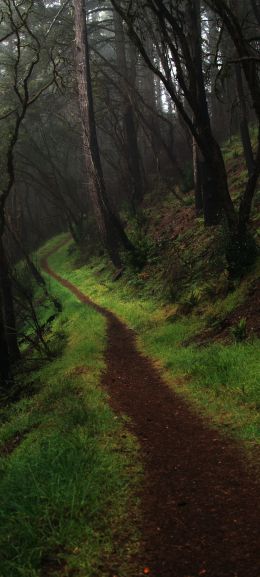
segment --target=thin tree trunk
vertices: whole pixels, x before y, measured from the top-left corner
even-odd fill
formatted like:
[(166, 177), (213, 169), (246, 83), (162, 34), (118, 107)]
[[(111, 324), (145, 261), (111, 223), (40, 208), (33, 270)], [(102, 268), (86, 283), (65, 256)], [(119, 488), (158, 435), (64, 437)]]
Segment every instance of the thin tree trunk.
[[(209, 137), (211, 134), (211, 128), (203, 74), (202, 60), (201, 35), (201, 0), (190, 0), (188, 8), (190, 17), (191, 35), (193, 42), (193, 53), (194, 67), (196, 71), (196, 80), (197, 100), (200, 108), (199, 112), (200, 122), (198, 125), (198, 130), (202, 137)], [(203, 195), (204, 218), (205, 224), (209, 226), (218, 224), (221, 216), (221, 207), (219, 192), (216, 185), (215, 175), (212, 171), (210, 165), (205, 158), (201, 164), (201, 176)]]
[(248, 172), (249, 176), (253, 173), (255, 164), (254, 162), (254, 158), (250, 136), (248, 125), (247, 111), (246, 106), (245, 95), (243, 83), (243, 79), (242, 72), (240, 64), (236, 64), (236, 74), (237, 90), (239, 101), (240, 115), (240, 126), (241, 138)]
[(193, 139), (193, 168), (194, 182), (195, 202), (195, 206), (196, 214), (198, 215), (202, 212), (203, 208), (203, 196), (202, 192), (201, 173), (201, 168), (199, 158), (199, 153), (198, 149), (197, 144), (194, 138)]
[(14, 230), (8, 221), (6, 225), (12, 237), (19, 248), (19, 249), (25, 260), (31, 273), (37, 284), (45, 288), (46, 288), (46, 284), (44, 279), (40, 272), (37, 268), (25, 249), (21, 240), (18, 234)]
[(0, 269), (1, 273), (0, 282), (0, 290), (2, 295), (3, 315), (6, 337), (10, 359), (14, 362), (20, 358), (20, 353), (17, 340), (17, 334), (13, 299), (12, 286), (9, 273), (9, 269), (7, 261), (3, 244), (3, 240), (0, 236)]
[(245, 192), (241, 201), (239, 211), (239, 234), (242, 239), (246, 236), (247, 228), (249, 222), (252, 205), (255, 191), (256, 187), (260, 174), (260, 126), (259, 124), (258, 133), (258, 142), (256, 155), (254, 163), (254, 169), (250, 175), (246, 188)]
[[(160, 170), (161, 141), (162, 137), (161, 134), (160, 125), (157, 114), (157, 109), (155, 83), (157, 79), (155, 77), (153, 72), (146, 66), (144, 66), (142, 84), (144, 97), (146, 102), (149, 106), (149, 112), (148, 121), (151, 127), (152, 142), (152, 146), (158, 170)], [(153, 46), (152, 39), (148, 37), (146, 40), (146, 49), (152, 60), (153, 58)]]
[(260, 26), (260, 6), (259, 2), (256, 1), (258, 0), (251, 0), (251, 3), (256, 20)]
[[(115, 40), (117, 63), (121, 76), (121, 84), (123, 84), (121, 92), (125, 95), (124, 110), (123, 114), (126, 138), (128, 163), (133, 192), (132, 194), (134, 206), (138, 206), (142, 200), (144, 191), (143, 188), (143, 182), (140, 163), (140, 155), (138, 147), (138, 143), (135, 116), (130, 94), (129, 93), (128, 84), (129, 79), (134, 77), (136, 75), (129, 74), (128, 69), (126, 56), (125, 37), (121, 18), (115, 8), (113, 11), (114, 18)], [(136, 65), (131, 57), (131, 68)]]
[(0, 385), (4, 386), (10, 378), (11, 371), (10, 366), (10, 361), (4, 325), (3, 313), (2, 309), (1, 294), (0, 295)]
[(89, 191), (103, 243), (109, 254), (115, 266), (121, 266), (121, 261), (119, 251), (121, 245), (128, 250), (132, 250), (133, 248), (117, 216), (113, 213), (107, 196), (101, 163), (99, 148), (97, 139), (96, 126), (94, 112), (92, 88), (86, 21), (86, 13), (84, 0), (74, 0), (75, 28), (76, 58), (76, 68), (82, 128), (82, 133), (84, 153), (86, 169), (89, 181)]

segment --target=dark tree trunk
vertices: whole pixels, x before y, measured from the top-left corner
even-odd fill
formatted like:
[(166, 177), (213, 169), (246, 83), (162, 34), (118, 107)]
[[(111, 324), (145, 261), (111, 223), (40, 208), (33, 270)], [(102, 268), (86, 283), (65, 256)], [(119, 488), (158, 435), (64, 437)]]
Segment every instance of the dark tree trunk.
[(101, 237), (104, 245), (108, 252), (112, 261), (115, 266), (121, 266), (120, 252), (119, 254), (120, 245), (127, 250), (134, 250), (126, 234), (120, 221), (113, 211), (108, 200), (102, 169), (96, 129), (93, 101), (88, 42), (87, 36), (86, 15), (84, 0), (74, 0), (75, 26), (76, 60), (76, 68), (82, 128), (82, 134), (86, 169), (88, 177), (89, 191)]
[(7, 344), (8, 344), (9, 355), (11, 360), (14, 361), (18, 360), (20, 357), (20, 353), (17, 340), (17, 335), (12, 288), (12, 284), (10, 279), (8, 263), (7, 262), (3, 244), (3, 240), (4, 239), (0, 238), (0, 269), (1, 273), (0, 282), (0, 288), (2, 296), (3, 314)]
[(244, 153), (245, 158), (248, 172), (249, 176), (253, 173), (255, 164), (254, 159), (248, 124), (247, 112), (243, 80), (242, 72), (240, 64), (236, 64), (236, 76), (237, 90), (239, 101), (240, 114), (239, 112), (240, 120), (240, 130)]
[(1, 297), (0, 293), (0, 385), (5, 386), (7, 382), (10, 378), (11, 370), (10, 365), (10, 361), (7, 342), (6, 337), (3, 317)]
[(200, 172), (202, 184), (202, 193), (203, 203), (204, 221), (206, 226), (210, 226), (217, 225), (220, 220), (220, 205), (216, 201), (216, 180), (212, 175), (212, 171), (211, 171), (207, 162), (203, 161), (200, 164)]
[[(194, 68), (196, 71), (196, 82), (197, 100), (199, 108), (198, 112), (199, 122), (197, 122), (199, 135), (204, 139), (213, 140), (212, 134), (204, 81), (202, 62), (201, 33), (201, 0), (190, 0), (188, 8), (190, 17), (191, 35), (193, 42), (193, 56)], [(204, 219), (207, 226), (215, 225), (219, 223), (221, 215), (221, 205), (219, 193), (216, 182), (214, 171), (212, 171), (212, 167), (208, 162), (206, 157), (201, 163), (201, 180), (203, 195), (203, 201)]]
[(141, 171), (140, 162), (140, 158), (137, 141), (137, 135), (135, 121), (132, 106), (127, 106), (124, 116), (125, 127), (127, 136), (127, 141), (128, 161), (131, 183), (132, 181), (132, 186), (133, 194), (132, 192), (133, 204), (136, 209), (140, 204), (143, 198), (143, 181)]
[(226, 118), (227, 111), (226, 107), (220, 102), (217, 96), (217, 91), (216, 82), (218, 73), (217, 58), (216, 52), (219, 39), (217, 16), (213, 10), (207, 9), (208, 24), (209, 28), (208, 35), (209, 50), (210, 74), (209, 78), (210, 80), (210, 100), (211, 122), (213, 134), (218, 141), (221, 141), (226, 135), (226, 129), (227, 123), (223, 121), (223, 114)]
[(241, 201), (239, 211), (239, 233), (241, 238), (246, 235), (248, 223), (249, 222), (252, 205), (254, 195), (256, 187), (260, 174), (260, 127), (259, 125), (258, 134), (258, 143), (256, 155), (254, 162), (254, 169), (250, 175), (246, 188), (245, 192)]
[[(132, 80), (135, 75), (129, 73), (126, 56), (125, 37), (121, 18), (115, 9), (114, 12), (115, 44), (116, 46), (117, 64), (120, 72), (122, 92), (125, 96), (123, 106), (124, 110), (123, 114), (127, 148), (127, 161), (129, 169), (131, 183), (133, 204), (136, 208), (140, 203), (142, 201), (144, 190), (140, 161), (140, 155), (138, 147), (137, 131), (134, 110), (129, 93), (128, 82)], [(135, 66), (133, 59), (131, 57), (131, 67)]]
[[(156, 88), (155, 86), (156, 78), (153, 72), (146, 66), (144, 66), (142, 77), (142, 87), (145, 101), (149, 107), (148, 122), (151, 128), (152, 148), (154, 153), (156, 164), (159, 172), (160, 169), (161, 144), (162, 138), (159, 120), (157, 114), (159, 108), (156, 101)], [(152, 60), (153, 58), (153, 44), (152, 39), (148, 37), (146, 40), (146, 50)], [(172, 150), (172, 157), (174, 156), (174, 152)]]
[(194, 182), (195, 202), (195, 206), (196, 214), (198, 215), (202, 212), (203, 208), (203, 196), (201, 176), (201, 164), (199, 160), (199, 153), (197, 145), (195, 140), (193, 137), (193, 170)]
[(251, 0), (251, 3), (256, 20), (260, 26), (260, 7), (259, 0)]

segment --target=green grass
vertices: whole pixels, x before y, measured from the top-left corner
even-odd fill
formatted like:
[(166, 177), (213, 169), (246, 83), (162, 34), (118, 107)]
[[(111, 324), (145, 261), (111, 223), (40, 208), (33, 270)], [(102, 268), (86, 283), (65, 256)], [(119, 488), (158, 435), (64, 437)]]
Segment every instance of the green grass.
[(139, 336), (139, 347), (160, 364), (169, 383), (174, 390), (183, 395), (199, 410), (211, 418), (211, 421), (237, 437), (248, 441), (259, 442), (260, 434), (259, 409), (260, 403), (260, 391), (259, 340), (242, 343), (232, 343), (228, 345), (214, 344), (199, 348), (192, 345), (182, 346), (184, 342), (204, 328), (210, 309), (215, 315), (230, 312), (243, 298), (247, 287), (241, 285), (232, 293), (216, 302), (212, 307), (206, 307), (205, 317), (192, 315), (178, 319), (175, 305), (166, 305), (148, 296), (147, 292), (142, 294), (140, 288), (129, 284), (129, 279), (123, 277), (120, 281), (113, 282), (111, 270), (105, 259), (93, 260), (87, 265), (81, 265), (71, 243), (57, 252), (49, 260), (54, 269), (75, 284), (95, 301), (109, 308), (136, 330)]
[[(106, 330), (104, 318), (92, 309), (79, 303), (73, 295), (53, 281), (49, 281), (52, 290), (64, 305), (64, 312), (57, 317), (48, 336), (49, 346), (60, 350), (60, 354), (29, 375), (23, 384), (25, 397), (1, 411), (2, 423), (0, 435), (0, 577), (36, 577), (61, 574), (72, 575), (74, 567), (77, 575), (87, 577), (116, 575), (123, 577), (136, 573), (134, 557), (138, 548), (138, 505), (135, 494), (141, 472), (138, 462), (138, 449), (135, 441), (126, 429), (124, 418), (118, 418), (109, 407), (106, 394), (99, 386), (101, 372), (104, 368), (103, 354)], [(34, 395), (26, 398), (26, 389), (33, 380)]]

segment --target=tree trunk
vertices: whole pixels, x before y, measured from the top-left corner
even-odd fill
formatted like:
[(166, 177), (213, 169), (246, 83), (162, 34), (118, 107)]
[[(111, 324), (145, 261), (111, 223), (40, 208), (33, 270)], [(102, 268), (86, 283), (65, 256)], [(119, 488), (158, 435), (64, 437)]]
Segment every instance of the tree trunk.
[(194, 180), (195, 202), (195, 206), (196, 214), (198, 215), (202, 212), (203, 208), (203, 195), (202, 191), (201, 172), (201, 168), (199, 158), (199, 153), (198, 149), (197, 144), (194, 138), (193, 139), (193, 170)]
[(11, 372), (10, 365), (10, 361), (7, 343), (4, 324), (2, 308), (1, 295), (0, 293), (0, 385), (4, 386), (10, 378)]
[(240, 203), (239, 214), (239, 232), (242, 239), (246, 234), (247, 228), (250, 216), (254, 194), (256, 187), (260, 174), (260, 125), (258, 131), (258, 142), (256, 156), (254, 162), (254, 169), (251, 173), (247, 184), (245, 192), (242, 199)]
[(121, 245), (127, 250), (132, 250), (133, 248), (117, 216), (113, 213), (107, 196), (102, 169), (96, 130), (93, 101), (92, 87), (87, 34), (86, 17), (85, 5), (84, 0), (74, 0), (75, 28), (76, 58), (76, 69), (82, 128), (82, 134), (85, 162), (88, 179), (89, 191), (101, 236), (103, 243), (109, 254), (112, 261), (115, 266), (121, 266), (121, 262), (119, 250)]
[(240, 110), (239, 114), (240, 118), (240, 130), (243, 147), (248, 173), (249, 177), (253, 173), (255, 164), (254, 159), (248, 124), (247, 112), (243, 82), (242, 70), (240, 64), (236, 64), (236, 76), (237, 90), (239, 101), (239, 106)]
[(4, 249), (2, 236), (0, 239), (0, 269), (1, 273), (0, 282), (0, 289), (2, 296), (3, 316), (5, 328), (6, 337), (10, 359), (14, 362), (20, 358), (20, 353), (17, 340), (17, 336), (15, 316), (13, 299), (12, 286), (9, 274), (9, 269)]
[(135, 122), (132, 105), (127, 106), (124, 116), (124, 120), (127, 138), (128, 163), (129, 167), (130, 178), (132, 183), (132, 187), (133, 193), (132, 192), (133, 204), (136, 209), (140, 204), (143, 198), (144, 190), (143, 186), (143, 182), (140, 164), (140, 156), (138, 148), (137, 139), (137, 135)]
[(260, 26), (260, 7), (259, 0), (257, 3), (257, 0), (251, 0), (251, 3), (256, 20)]
[[(126, 56), (125, 37), (121, 18), (115, 8), (113, 11), (114, 17), (115, 41), (117, 61), (117, 65), (120, 72), (121, 78), (122, 93), (125, 95), (123, 109), (124, 107), (123, 115), (126, 139), (127, 147), (127, 158), (131, 182), (132, 184), (132, 198), (134, 207), (138, 206), (142, 200), (144, 191), (143, 188), (143, 182), (140, 161), (140, 155), (138, 147), (138, 143), (135, 116), (131, 98), (129, 94), (128, 83), (135, 75), (129, 74), (128, 69)], [(135, 65), (131, 57), (131, 67)]]
[[(220, 38), (219, 37), (220, 33), (218, 29), (218, 19), (216, 13), (207, 7), (208, 31), (209, 54), (210, 72), (209, 70), (210, 90), (210, 98), (209, 96), (211, 123), (213, 133), (218, 142), (222, 142), (228, 135), (227, 127), (229, 126), (229, 103), (223, 101), (227, 88), (226, 84), (228, 79), (222, 80), (223, 83), (221, 95), (221, 103), (219, 98), (217, 82), (218, 72), (218, 55)], [(223, 40), (221, 44), (221, 49), (224, 51)]]
[[(205, 88), (202, 63), (201, 30), (201, 0), (190, 0), (188, 7), (191, 31), (190, 29), (193, 47), (193, 58), (194, 68), (196, 71), (196, 82), (197, 100), (199, 108), (198, 112), (199, 122), (197, 121), (198, 131), (202, 138), (207, 138), (211, 141), (211, 127)], [(203, 196), (204, 219), (207, 226), (215, 225), (219, 223), (221, 215), (221, 205), (219, 193), (216, 183), (215, 175), (210, 164), (207, 162), (207, 158), (204, 158), (201, 164), (201, 177)]]
[[(156, 100), (156, 89), (155, 85), (156, 79), (154, 73), (146, 66), (143, 67), (142, 82), (142, 86), (144, 98), (149, 107), (148, 123), (151, 127), (152, 147), (154, 153), (156, 164), (159, 171), (160, 167), (161, 145), (162, 136), (161, 133), (159, 120), (157, 114), (158, 108)], [(147, 52), (153, 61), (153, 44), (152, 39), (148, 37), (146, 40), (146, 48)], [(173, 150), (171, 155), (174, 155)]]

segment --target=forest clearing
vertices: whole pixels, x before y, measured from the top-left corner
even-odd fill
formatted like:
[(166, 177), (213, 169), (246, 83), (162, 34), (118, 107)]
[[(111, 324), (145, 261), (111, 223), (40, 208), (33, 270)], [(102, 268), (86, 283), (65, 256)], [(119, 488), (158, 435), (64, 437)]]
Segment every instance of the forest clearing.
[(259, 246), (260, 218), (260, 0), (71, 0), (0, 0), (0, 167), (0, 577), (260, 577), (259, 441), (260, 437), (260, 269)]

